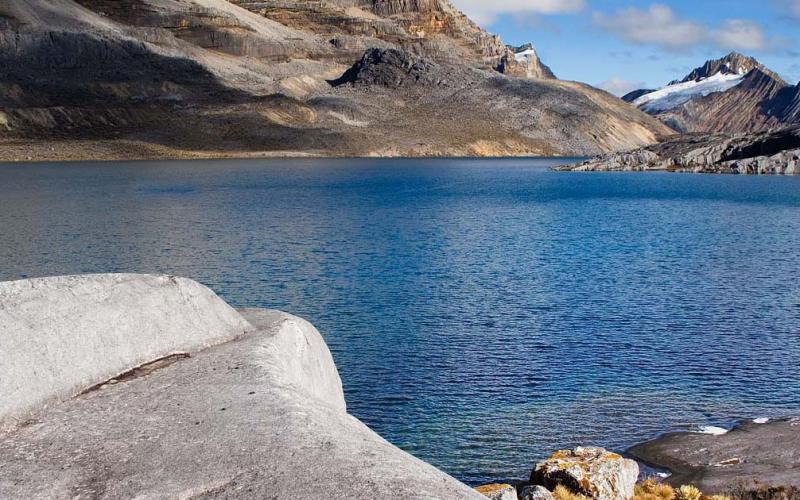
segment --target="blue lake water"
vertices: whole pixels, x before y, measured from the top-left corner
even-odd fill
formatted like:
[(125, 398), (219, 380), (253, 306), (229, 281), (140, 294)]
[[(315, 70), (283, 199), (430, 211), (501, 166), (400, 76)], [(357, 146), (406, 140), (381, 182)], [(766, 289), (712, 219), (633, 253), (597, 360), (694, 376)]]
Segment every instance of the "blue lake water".
[(237, 161), (0, 165), (0, 279), (92, 272), (155, 272), (189, 276), (209, 285), (233, 305), (278, 308), (300, 315), (317, 324), (333, 351), (343, 379), (350, 411), (392, 442), (469, 483), (526, 477), (534, 463), (557, 448), (593, 443), (619, 450), (668, 430), (706, 424), (727, 425), (735, 419), (800, 414), (800, 178), (712, 176), (669, 174), (578, 174), (549, 172), (552, 160), (247, 160)]

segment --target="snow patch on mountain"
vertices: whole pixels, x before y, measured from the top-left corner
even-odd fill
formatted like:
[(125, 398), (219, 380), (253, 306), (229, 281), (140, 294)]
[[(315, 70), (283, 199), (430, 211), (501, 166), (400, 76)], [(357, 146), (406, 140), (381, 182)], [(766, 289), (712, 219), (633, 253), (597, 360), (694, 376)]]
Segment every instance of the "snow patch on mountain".
[(698, 97), (702, 97), (719, 92), (724, 92), (739, 85), (744, 79), (745, 75), (740, 71), (734, 73), (720, 72), (707, 78), (672, 84), (650, 93), (644, 95), (635, 100), (633, 104), (651, 113), (667, 111)]
[(521, 63), (537, 61), (538, 57), (536, 50), (532, 48), (515, 53), (515, 58), (517, 62)]

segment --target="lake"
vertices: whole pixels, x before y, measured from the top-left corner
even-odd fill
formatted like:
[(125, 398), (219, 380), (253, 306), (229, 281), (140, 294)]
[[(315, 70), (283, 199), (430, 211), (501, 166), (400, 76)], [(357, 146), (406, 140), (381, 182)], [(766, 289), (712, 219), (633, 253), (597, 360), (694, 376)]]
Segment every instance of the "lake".
[(800, 413), (800, 178), (715, 176), (676, 174), (578, 174), (547, 171), (558, 161), (538, 159), (452, 160), (278, 160), (0, 165), (0, 279), (94, 272), (149, 272), (188, 276), (208, 285), (233, 305), (278, 308), (313, 321), (329, 343), (343, 379), (350, 411), (390, 441), (470, 484), (527, 477), (534, 463), (558, 448), (590, 443), (620, 450), (669, 430)]

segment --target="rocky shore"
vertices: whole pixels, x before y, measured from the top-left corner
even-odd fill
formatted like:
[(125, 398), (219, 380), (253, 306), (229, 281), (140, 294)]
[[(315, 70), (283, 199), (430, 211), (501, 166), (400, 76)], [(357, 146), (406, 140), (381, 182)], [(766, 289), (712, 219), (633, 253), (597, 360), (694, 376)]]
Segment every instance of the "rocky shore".
[[(485, 496), (494, 500), (615, 500), (619, 499), (650, 500), (800, 500), (800, 418), (786, 418), (772, 421), (765, 419), (742, 422), (729, 431), (721, 428), (712, 428), (699, 432), (674, 432), (635, 446), (625, 452), (628, 458), (599, 448), (580, 447), (574, 450), (561, 450), (535, 466), (529, 479), (511, 484), (490, 484), (476, 489)], [(641, 477), (637, 461), (651, 468), (670, 472), (656, 477)]]
[[(348, 414), (338, 371), (322, 337), (310, 323), (282, 312), (257, 309), (234, 310), (209, 289), (191, 280), (167, 276), (131, 275), (93, 275), (0, 282), (0, 499), (72, 498), (298, 498), (367, 499), (404, 498), (527, 500), (703, 500), (700, 491), (719, 493), (755, 500), (797, 498), (800, 481), (800, 420), (784, 420), (766, 424), (743, 424), (725, 435), (672, 434), (633, 448), (629, 454), (649, 464), (672, 470), (668, 483), (680, 488), (648, 481), (637, 484), (640, 474), (638, 462), (600, 448), (586, 447), (560, 451), (535, 466), (529, 478), (514, 484), (490, 484), (473, 489), (395, 447)], [(752, 491), (762, 485), (785, 488)]]
[(660, 171), (706, 173), (749, 174), (800, 174), (800, 126), (792, 126), (775, 131), (739, 136), (690, 134), (676, 137), (657, 144), (629, 151), (599, 156), (581, 163), (557, 168), (562, 171)]
[[(0, 432), (0, 499), (102, 498), (196, 498), (359, 499), (398, 498), (481, 499), (477, 491), (391, 445), (347, 413), (340, 377), (321, 335), (307, 321), (276, 311), (232, 309), (211, 291), (195, 282), (166, 276), (100, 275), (30, 280), (0, 283), (0, 397), (0, 419), (6, 429)], [(165, 366), (131, 375), (131, 370), (171, 358)], [(53, 383), (53, 390), (46, 394), (44, 382)]]
[(652, 466), (667, 469), (673, 474), (665, 481), (674, 486), (691, 483), (704, 491), (717, 492), (727, 492), (734, 489), (753, 490), (763, 486), (775, 487), (779, 486), (800, 487), (800, 417), (772, 421), (743, 422), (728, 432), (704, 433), (683, 432), (666, 434), (652, 441), (635, 446), (628, 451), (630, 455)]

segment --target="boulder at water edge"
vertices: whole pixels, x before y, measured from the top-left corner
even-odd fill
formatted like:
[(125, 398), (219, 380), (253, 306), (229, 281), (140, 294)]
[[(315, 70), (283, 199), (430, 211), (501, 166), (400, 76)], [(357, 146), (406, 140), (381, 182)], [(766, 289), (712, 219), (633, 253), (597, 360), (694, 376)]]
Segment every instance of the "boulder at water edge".
[(515, 487), (509, 484), (490, 484), (476, 488), (477, 492), (493, 500), (518, 500), (517, 492)]
[(532, 473), (531, 484), (543, 486), (551, 491), (560, 485), (575, 493), (597, 500), (626, 500), (633, 497), (634, 489), (639, 473), (639, 467), (635, 461), (626, 459), (619, 455), (600, 448), (590, 447), (579, 447), (574, 450), (565, 450), (557, 452), (548, 459), (538, 464)]

